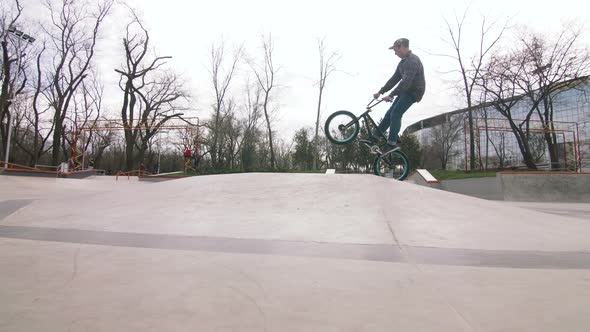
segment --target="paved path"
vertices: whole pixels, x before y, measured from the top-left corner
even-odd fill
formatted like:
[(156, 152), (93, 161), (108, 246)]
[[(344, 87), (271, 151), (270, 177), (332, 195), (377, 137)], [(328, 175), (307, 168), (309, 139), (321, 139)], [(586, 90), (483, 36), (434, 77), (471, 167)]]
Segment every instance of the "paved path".
[(587, 331), (590, 318), (590, 221), (577, 215), (549, 214), (536, 207), (488, 201), (367, 175), (277, 174), (239, 174), (190, 178), (158, 183), (119, 181), (106, 177), (81, 180), (0, 177), (0, 331), (323, 331)]
[(505, 201), (505, 203), (509, 205), (554, 215), (572, 217), (590, 221), (590, 203), (559, 203), (537, 202), (515, 202)]

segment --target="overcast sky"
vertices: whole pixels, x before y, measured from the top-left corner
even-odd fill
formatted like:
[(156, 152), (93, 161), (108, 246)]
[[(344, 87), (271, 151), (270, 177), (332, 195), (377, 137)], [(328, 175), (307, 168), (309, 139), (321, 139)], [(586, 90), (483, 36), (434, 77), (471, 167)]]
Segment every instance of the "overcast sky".
[[(183, 76), (193, 97), (198, 116), (205, 118), (209, 115), (212, 98), (212, 88), (207, 70), (208, 56), (212, 43), (224, 39), (229, 48), (243, 43), (248, 53), (258, 55), (261, 33), (271, 33), (275, 43), (275, 64), (281, 67), (277, 80), (281, 86), (274, 97), (279, 107), (279, 117), (275, 126), (282, 138), (291, 139), (293, 132), (303, 126), (314, 126), (318, 92), (315, 84), (319, 74), (317, 39), (325, 36), (328, 51), (338, 51), (342, 57), (337, 66), (341, 71), (333, 74), (329, 79), (323, 105), (323, 120), (335, 110), (346, 109), (360, 115), (370, 98), (392, 75), (399, 60), (388, 48), (396, 38), (405, 37), (410, 40), (410, 48), (422, 59), (426, 74), (426, 93), (422, 102), (411, 107), (403, 119), (403, 128), (421, 119), (466, 106), (448, 82), (454, 76), (442, 74), (456, 64), (428, 53), (451, 53), (452, 49), (440, 39), (448, 37), (443, 18), (454, 19), (455, 12), (460, 15), (470, 6), (467, 31), (477, 31), (482, 14), (501, 21), (510, 16), (512, 24), (525, 25), (546, 33), (558, 33), (562, 21), (576, 19), (583, 22), (583, 14), (587, 9), (583, 1), (562, 0), (558, 3), (540, 0), (448, 1), (334, 1), (227, 0), (205, 1), (169, 0), (130, 0), (131, 6), (136, 8), (150, 34), (156, 54), (173, 56), (168, 65)], [(118, 79), (112, 68), (121, 62), (121, 41), (124, 25), (128, 20), (124, 8), (118, 6), (103, 32), (99, 61), (104, 83), (113, 87)], [(235, 92), (240, 91), (249, 68), (244, 64), (242, 68), (242, 78), (234, 83)], [(381, 118), (386, 110), (387, 105), (379, 105), (374, 114), (376, 120)], [(466, 35), (466, 53), (471, 53), (473, 46)], [(116, 96), (109, 102), (114, 110), (120, 97)], [(121, 92), (112, 88), (107, 90), (111, 96)], [(582, 40), (589, 41), (587, 33)]]

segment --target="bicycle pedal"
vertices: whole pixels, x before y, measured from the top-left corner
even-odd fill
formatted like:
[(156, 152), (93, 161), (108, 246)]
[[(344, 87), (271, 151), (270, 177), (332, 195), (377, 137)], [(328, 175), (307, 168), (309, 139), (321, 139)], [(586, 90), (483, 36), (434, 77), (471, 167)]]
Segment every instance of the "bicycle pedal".
[(370, 153), (373, 154), (379, 155), (383, 153), (381, 151), (379, 147), (380, 146), (374, 145), (369, 147), (370, 149)]

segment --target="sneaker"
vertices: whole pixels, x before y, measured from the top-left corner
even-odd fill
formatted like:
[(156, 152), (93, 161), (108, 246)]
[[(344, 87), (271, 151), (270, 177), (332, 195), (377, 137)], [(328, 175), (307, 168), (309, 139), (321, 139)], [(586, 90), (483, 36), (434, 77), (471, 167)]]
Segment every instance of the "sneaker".
[(399, 150), (401, 149), (401, 146), (397, 143), (393, 143), (389, 142), (384, 146), (383, 153), (384, 154)]

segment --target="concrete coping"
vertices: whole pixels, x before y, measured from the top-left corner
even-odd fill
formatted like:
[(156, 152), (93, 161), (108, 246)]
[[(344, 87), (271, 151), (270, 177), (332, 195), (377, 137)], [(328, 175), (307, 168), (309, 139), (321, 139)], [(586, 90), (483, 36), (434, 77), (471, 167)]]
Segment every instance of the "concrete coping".
[(441, 182), (435, 178), (432, 174), (425, 169), (417, 169), (416, 171), (424, 180), (425, 181), (430, 184), (436, 184)]
[(66, 178), (82, 178), (97, 174), (95, 169), (71, 172), (67, 172), (53, 171), (34, 169), (24, 168), (7, 168), (3, 170), (3, 174), (12, 175), (18, 175), (41, 176), (45, 176), (43, 177), (52, 176)]

